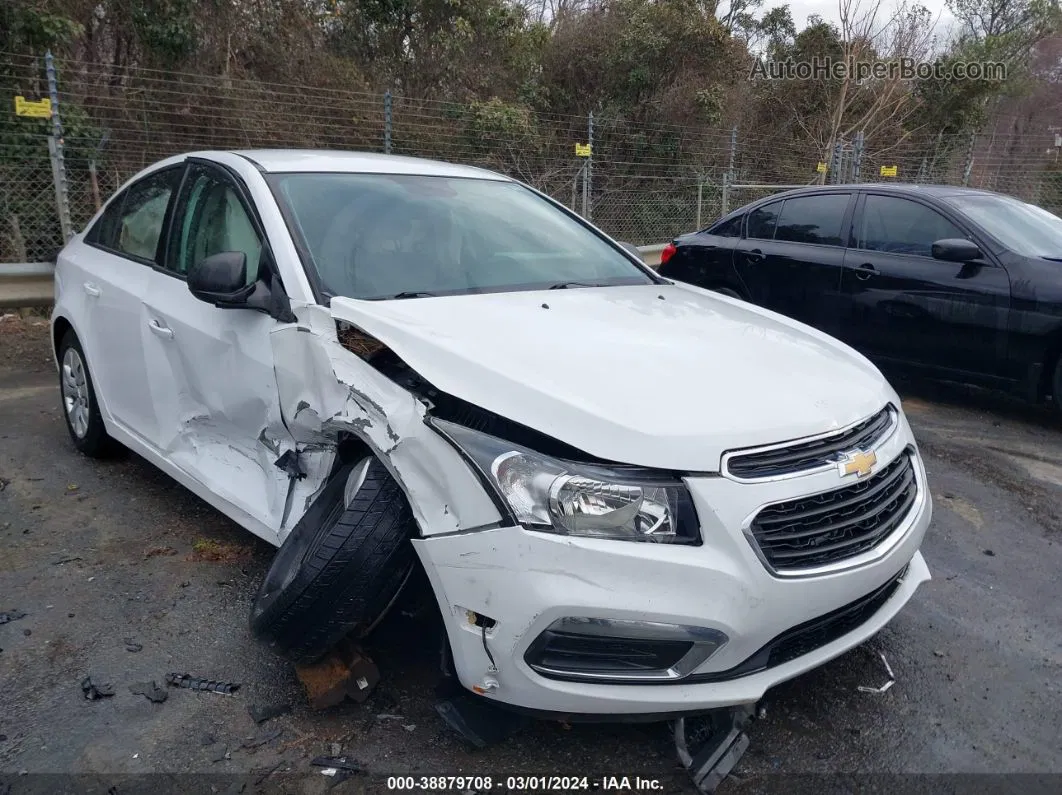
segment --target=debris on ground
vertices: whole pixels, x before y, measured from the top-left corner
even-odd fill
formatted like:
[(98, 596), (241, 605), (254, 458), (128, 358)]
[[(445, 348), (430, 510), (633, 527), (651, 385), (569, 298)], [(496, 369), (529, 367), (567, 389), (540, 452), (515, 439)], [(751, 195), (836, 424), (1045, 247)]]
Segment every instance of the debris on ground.
[(251, 717), (256, 724), (261, 724), (267, 721), (290, 712), (292, 707), (290, 703), (275, 703), (262, 705), (253, 704), (249, 706), (248, 711)]
[(152, 547), (145, 551), (144, 556), (145, 558), (149, 558), (163, 556), (169, 556), (176, 555), (178, 551), (174, 548), (169, 546), (161, 546), (157, 547)]
[(231, 759), (231, 755), (227, 747), (222, 745), (217, 747), (211, 757), (210, 762), (215, 763), (226, 760)]
[(242, 741), (241, 746), (248, 749), (256, 748), (276, 740), (283, 734), (283, 728), (278, 726), (268, 730), (261, 734), (255, 737), (246, 738)]
[(880, 651), (878, 654), (884, 666), (889, 678), (885, 684), (879, 687), (874, 687), (863, 685), (858, 686), (857, 689), (859, 692), (870, 693), (883, 693), (890, 689), (896, 680), (893, 672), (884, 654)]
[(80, 686), (85, 698), (91, 701), (99, 700), (103, 698), (113, 696), (115, 692), (113, 685), (109, 683), (99, 684), (94, 683), (89, 675), (81, 681)]
[(993, 550), (989, 549), (985, 549), (984, 551), (983, 549), (983, 554), (990, 557), (995, 556), (995, 552)]
[(691, 776), (699, 792), (708, 794), (713, 793), (736, 765), (749, 746), (749, 739), (745, 732), (755, 713), (755, 704), (715, 710), (702, 716), (678, 719), (675, 723), (675, 745), (680, 760)]
[(134, 641), (132, 637), (123, 639), (126, 651), (132, 653), (138, 653), (143, 649), (143, 645)]
[(163, 703), (168, 697), (168, 693), (164, 688), (160, 687), (153, 681), (141, 682), (130, 685), (129, 689), (131, 693), (144, 696), (153, 703)]
[(193, 542), (192, 553), (186, 559), (192, 562), (232, 562), (249, 557), (251, 553), (250, 547), (207, 539), (201, 539)]
[(435, 704), (436, 711), (449, 727), (474, 746), (482, 749), (499, 743), (507, 739), (529, 721), (527, 717), (501, 707), (486, 699), (463, 691), (441, 700)]
[(10, 611), (0, 612), (0, 625), (4, 624), (24, 618), (27, 614), (25, 612), (17, 610), (8, 610)]
[(318, 756), (311, 761), (312, 766), (321, 767), (321, 775), (337, 778), (337, 784), (355, 774), (363, 771), (362, 766), (355, 760), (348, 757), (326, 756)]
[(296, 665), (296, 673), (305, 690), (310, 706), (317, 711), (341, 704), (347, 697), (357, 702), (364, 702), (381, 677), (376, 666), (356, 645), (349, 641), (343, 641), (319, 662), (311, 665)]
[(166, 675), (166, 683), (171, 686), (186, 689), (232, 695), (239, 689), (240, 684), (203, 679), (186, 674), (171, 673)]

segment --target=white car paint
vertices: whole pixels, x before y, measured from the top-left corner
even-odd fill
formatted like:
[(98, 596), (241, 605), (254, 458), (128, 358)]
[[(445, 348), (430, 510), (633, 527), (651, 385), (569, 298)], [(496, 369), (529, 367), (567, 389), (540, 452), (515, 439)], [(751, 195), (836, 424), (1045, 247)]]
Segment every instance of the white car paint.
[[(334, 458), (336, 434), (348, 430), (368, 443), (406, 491), (421, 533), (414, 544), (436, 591), (462, 683), (500, 702), (543, 710), (609, 715), (705, 708), (756, 701), (768, 687), (821, 664), (866, 639), (892, 618), (930, 574), (918, 550), (933, 512), (924, 472), (915, 452), (920, 498), (901, 528), (855, 564), (810, 577), (781, 578), (766, 571), (743, 531), (760, 507), (844, 486), (836, 471), (746, 485), (718, 475), (723, 451), (819, 435), (857, 422), (900, 400), (875, 367), (848, 347), (811, 328), (747, 304), (682, 285), (594, 288), (381, 301), (334, 298), (329, 309), (318, 304), (279, 207), (262, 175), (262, 171), (363, 172), (506, 180), (488, 171), (412, 159), (345, 153), (258, 151), (195, 153), (235, 171), (259, 214), (296, 319), (285, 323), (251, 310), (221, 310), (193, 298), (180, 280), (73, 239), (58, 258), (54, 323), (70, 323), (82, 342), (108, 432), (247, 529), (278, 546), (321, 488)], [(338, 343), (336, 319), (349, 323), (383, 342), (435, 387), (606, 460), (684, 472), (705, 541), (698, 548), (578, 538), (506, 526), (493, 497), (460, 453), (425, 421), (430, 407)], [(730, 641), (700, 667), (701, 672), (725, 670), (781, 632), (859, 599), (907, 566), (907, 573), (889, 601), (856, 630), (789, 663), (729, 682), (653, 685), (564, 682), (537, 675), (522, 659), (527, 647), (554, 618), (570, 615), (696, 625), (724, 630)], [(916, 442), (901, 411), (895, 430), (879, 447), (875, 473)], [(498, 621), (485, 635), (498, 667), (489, 669), (480, 630), (466, 621), (470, 609)], [(297, 447), (306, 478), (289, 482), (274, 460)], [(140, 173), (135, 179), (184, 159), (178, 156)]]

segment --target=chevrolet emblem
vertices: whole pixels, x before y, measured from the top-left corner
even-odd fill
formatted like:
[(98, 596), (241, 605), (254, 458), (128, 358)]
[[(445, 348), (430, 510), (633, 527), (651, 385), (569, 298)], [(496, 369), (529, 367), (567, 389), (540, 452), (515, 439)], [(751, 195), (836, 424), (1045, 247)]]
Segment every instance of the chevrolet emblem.
[(839, 473), (842, 478), (854, 474), (859, 478), (864, 477), (870, 473), (877, 460), (876, 455), (873, 451), (856, 451), (842, 454), (838, 464)]

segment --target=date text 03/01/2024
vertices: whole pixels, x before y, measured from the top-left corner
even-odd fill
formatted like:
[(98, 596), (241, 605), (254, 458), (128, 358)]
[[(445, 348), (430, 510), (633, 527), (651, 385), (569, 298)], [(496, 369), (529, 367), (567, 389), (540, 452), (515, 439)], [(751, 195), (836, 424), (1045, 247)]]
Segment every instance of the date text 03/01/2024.
[(515, 792), (581, 791), (593, 792), (652, 791), (662, 790), (663, 786), (658, 779), (618, 775), (592, 776), (564, 776), (550, 775), (536, 776), (518, 775), (501, 777), (472, 775), (474, 776), (392, 776), (387, 779), (387, 789), (395, 791), (429, 791), (488, 792), (493, 790)]

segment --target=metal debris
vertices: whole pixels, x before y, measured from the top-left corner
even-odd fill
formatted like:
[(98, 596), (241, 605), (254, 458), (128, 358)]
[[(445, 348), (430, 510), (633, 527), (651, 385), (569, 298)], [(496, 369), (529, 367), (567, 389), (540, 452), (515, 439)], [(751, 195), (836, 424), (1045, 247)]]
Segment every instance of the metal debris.
[(17, 610), (12, 610), (4, 612), (0, 612), (0, 625), (1, 625), (24, 618), (27, 614), (25, 612)]
[(236, 683), (229, 683), (212, 680), (207, 680), (186, 674), (171, 673), (166, 675), (166, 683), (171, 686), (186, 689), (232, 695), (239, 689), (240, 685)]
[(90, 676), (85, 678), (81, 681), (80, 686), (86, 700), (94, 701), (113, 696), (115, 692), (113, 685), (109, 683), (99, 684), (94, 683)]
[(889, 678), (887, 682), (880, 687), (874, 687), (863, 685), (858, 686), (857, 689), (859, 692), (870, 693), (883, 693), (890, 689), (895, 683), (895, 676), (884, 654), (880, 651), (878, 654), (884, 666)]
[[(356, 760), (346, 757), (318, 756), (311, 761), (312, 766), (321, 767), (335, 771), (343, 770), (352, 773), (357, 772), (361, 772), (363, 768)], [(329, 773), (322, 771), (325, 775), (335, 775), (335, 772)]]
[(168, 697), (168, 693), (164, 688), (160, 687), (153, 681), (141, 682), (130, 685), (129, 689), (131, 693), (144, 696), (153, 703), (164, 703)]

